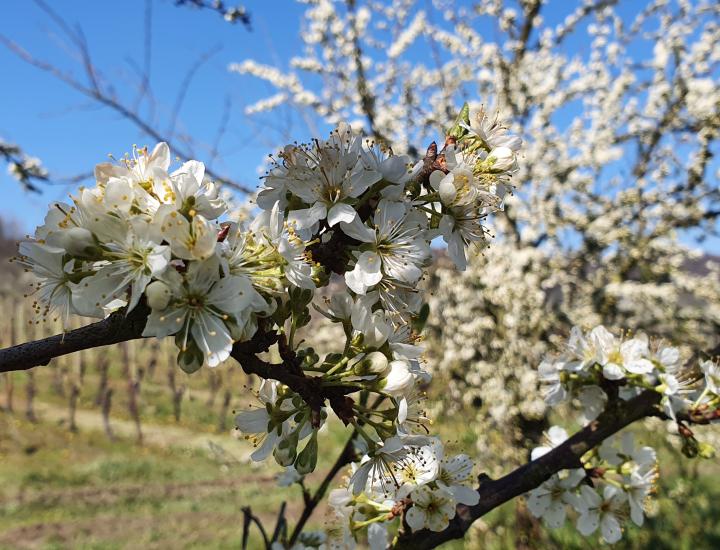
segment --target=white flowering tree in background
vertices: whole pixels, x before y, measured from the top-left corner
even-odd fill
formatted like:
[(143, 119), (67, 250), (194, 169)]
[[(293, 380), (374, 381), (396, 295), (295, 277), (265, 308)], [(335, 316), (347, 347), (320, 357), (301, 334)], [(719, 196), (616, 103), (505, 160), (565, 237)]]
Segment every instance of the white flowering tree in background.
[[(655, 449), (637, 444), (625, 427), (650, 417), (676, 435), (686, 456), (711, 456), (711, 446), (697, 439), (690, 426), (712, 423), (720, 414), (720, 369), (713, 359), (720, 322), (720, 289), (716, 265), (698, 259), (697, 242), (717, 235), (720, 198), (714, 156), (720, 124), (718, 7), (712, 2), (653, 2), (629, 18), (607, 0), (570, 5), (561, 21), (544, 21), (542, 2), (456, 4), (444, 1), (348, 2), (310, 1), (302, 27), (306, 48), (286, 69), (241, 60), (229, 69), (268, 80), (278, 91), (249, 108), (250, 115), (290, 104), (308, 119), (334, 125), (331, 135), (285, 146), (271, 161), (257, 197), (254, 220), (238, 223), (215, 183), (233, 185), (192, 159), (173, 167), (166, 143), (96, 166), (94, 187), (81, 189), (69, 204), (52, 204), (43, 226), (20, 245), (18, 261), (37, 277), (33, 294), (38, 315), (63, 319), (74, 313), (103, 320), (57, 336), (0, 350), (0, 372), (34, 368), (64, 354), (143, 337), (174, 338), (179, 367), (190, 373), (234, 358), (246, 373), (261, 377), (257, 406), (236, 416), (238, 431), (256, 446), (252, 459), (277, 461), (290, 484), (315, 470), (324, 444), (318, 430), (334, 416), (347, 426), (348, 441), (314, 494), (303, 488), (304, 506), (299, 521), (290, 527), (282, 512), (273, 532), (247, 511), (246, 524), (257, 523), (268, 548), (347, 547), (366, 540), (372, 548), (430, 548), (464, 535), (477, 520), (504, 503), (525, 494), (530, 512), (552, 528), (571, 520), (580, 533), (618, 542), (625, 524), (643, 525), (645, 506), (659, 474)], [(468, 454), (451, 455), (430, 431), (428, 409), (472, 409), (479, 466)], [(307, 332), (315, 308), (335, 330), (316, 351)], [(327, 495), (330, 516), (325, 534), (304, 533), (306, 522)], [(422, 394), (434, 375), (444, 394), (437, 407)], [(558, 407), (565, 424), (549, 428), (541, 442), (548, 411)], [(329, 492), (338, 472), (349, 473)], [(20, 156), (17, 165), (41, 166)]]
[[(486, 110), (499, 113), (524, 140), (516, 191), (493, 222), (493, 246), (471, 260), (465, 273), (440, 266), (432, 282), (430, 347), (433, 372), (447, 380), (452, 395), (446, 406), (451, 412), (464, 405), (477, 408), (478, 453), (514, 461), (525, 460), (527, 440), (542, 431), (545, 408), (540, 396), (532, 397), (538, 378), (532, 366), (574, 325), (607, 325), (647, 331), (658, 337), (708, 350), (717, 345), (720, 304), (718, 265), (696, 249), (706, 238), (717, 236), (720, 210), (717, 162), (720, 95), (718, 84), (718, 6), (712, 2), (624, 2), (591, 0), (548, 7), (539, 1), (458, 3), (452, 2), (310, 2), (304, 24), (305, 51), (291, 60), (287, 72), (245, 60), (229, 69), (268, 80), (278, 92), (249, 108), (250, 112), (269, 111), (287, 103), (330, 122), (349, 117), (399, 152), (411, 151), (454, 111), (454, 105), (466, 99), (475, 111), (483, 105), (477, 98), (497, 98)], [(461, 268), (466, 260), (450, 247), (450, 257)]]

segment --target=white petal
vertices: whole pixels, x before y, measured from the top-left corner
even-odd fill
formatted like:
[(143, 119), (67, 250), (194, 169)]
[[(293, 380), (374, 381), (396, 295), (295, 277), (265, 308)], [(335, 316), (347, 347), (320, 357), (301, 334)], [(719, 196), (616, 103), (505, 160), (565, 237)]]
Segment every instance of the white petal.
[(447, 205), (451, 205), (455, 199), (457, 195), (457, 190), (453, 182), (453, 177), (450, 173), (440, 182), (439, 191), (440, 197), (443, 204)]
[(276, 444), (280, 438), (275, 429), (272, 432), (268, 434), (260, 448), (253, 452), (250, 456), (252, 460), (257, 462), (261, 461), (265, 459), (269, 456)]
[(373, 523), (368, 528), (368, 543), (370, 547), (370, 550), (386, 550), (388, 543), (388, 534), (387, 529), (385, 526), (378, 523)]
[(306, 229), (311, 227), (316, 223), (325, 218), (327, 214), (327, 209), (325, 205), (321, 203), (317, 203), (310, 208), (290, 211), (288, 215), (288, 223), (295, 226), (298, 229)]
[(441, 181), (445, 178), (446, 174), (440, 170), (434, 170), (430, 175), (429, 180), (431, 187), (437, 191), (439, 189)]
[(412, 506), (406, 513), (404, 518), (413, 531), (417, 531), (424, 528), (426, 523), (427, 518), (427, 514), (423, 509), (416, 506)]
[(595, 511), (589, 511), (582, 514), (578, 518), (576, 526), (579, 532), (584, 535), (587, 536), (591, 534), (596, 531), (599, 525), (599, 514)]
[(450, 491), (457, 502), (461, 504), (470, 505), (476, 505), (479, 501), (479, 493), (475, 490), (469, 487), (457, 485), (450, 487)]
[(328, 223), (331, 227), (341, 222), (349, 224), (357, 217), (357, 213), (353, 207), (344, 203), (337, 203), (331, 207), (327, 214)]
[(351, 223), (340, 222), (340, 226), (343, 232), (347, 235), (362, 242), (371, 242), (374, 240), (375, 232), (369, 227), (363, 223), (359, 216), (355, 216)]
[(240, 431), (247, 434), (261, 434), (267, 431), (270, 416), (265, 408), (260, 408), (238, 413), (235, 418), (235, 422)]
[(553, 501), (550, 505), (543, 517), (549, 527), (554, 528), (559, 528), (565, 522), (566, 512), (564, 504), (560, 501)]
[(600, 527), (603, 539), (610, 544), (614, 543), (620, 540), (622, 536), (622, 532), (620, 524), (616, 517), (610, 513), (605, 513), (602, 518)]
[(187, 312), (183, 309), (174, 308), (176, 309), (157, 311), (152, 311), (148, 318), (143, 334), (144, 337), (153, 336), (161, 338), (177, 333), (183, 326), (185, 318)]
[(614, 363), (609, 363), (603, 366), (603, 375), (606, 379), (613, 380), (618, 380), (623, 379), (625, 375), (624, 371), (622, 367)]

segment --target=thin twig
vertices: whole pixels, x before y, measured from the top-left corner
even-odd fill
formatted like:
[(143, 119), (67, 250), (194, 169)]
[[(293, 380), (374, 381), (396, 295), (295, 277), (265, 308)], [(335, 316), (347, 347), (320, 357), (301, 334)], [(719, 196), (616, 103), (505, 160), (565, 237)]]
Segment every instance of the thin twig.
[(307, 522), (317, 506), (323, 498), (330, 484), (339, 471), (345, 466), (353, 461), (355, 456), (353, 445), (353, 441), (356, 434), (354, 429), (335, 462), (313, 495), (306, 501), (305, 506), (299, 519), (289, 539), (289, 545), (292, 546), (297, 540)]
[[(98, 78), (98, 74), (92, 63), (88, 63), (90, 59), (86, 43), (71, 30), (66, 30), (69, 34), (70, 39), (76, 44), (86, 62), (85, 69), (91, 85), (84, 85), (70, 74), (47, 62), (36, 58), (16, 43), (5, 36), (0, 34), (0, 42), (12, 52), (25, 62), (41, 70), (49, 73), (78, 92), (111, 109), (140, 129), (143, 133), (157, 141), (165, 141), (174, 152), (182, 158), (188, 159), (194, 156), (192, 152), (179, 147), (177, 143), (157, 131), (149, 121), (140, 116), (138, 112), (127, 106), (115, 97), (110, 89), (104, 89)], [(206, 167), (206, 174), (220, 183), (244, 193), (252, 193), (251, 189), (217, 173)]]
[(154, 112), (154, 105), (150, 88), (152, 60), (152, 23), (153, 19), (152, 4), (152, 0), (145, 0), (144, 25), (143, 62), (143, 67), (140, 72), (141, 80), (138, 95), (134, 102), (133, 110), (138, 111), (146, 95), (151, 102), (151, 108)]

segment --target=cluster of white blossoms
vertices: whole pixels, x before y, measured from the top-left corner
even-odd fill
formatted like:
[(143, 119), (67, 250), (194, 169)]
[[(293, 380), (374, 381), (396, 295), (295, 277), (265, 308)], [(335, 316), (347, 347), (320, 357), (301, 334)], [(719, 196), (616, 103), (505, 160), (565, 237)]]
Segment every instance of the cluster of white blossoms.
[[(466, 455), (446, 456), (441, 441), (428, 435), (423, 388), (430, 380), (419, 343), (428, 312), (420, 285), (432, 260), (430, 242), (442, 237), (459, 269), (465, 269), (467, 248), (486, 246), (485, 218), (500, 207), (516, 167), (521, 140), (481, 109), (472, 117), (466, 104), (439, 149), (434, 142), (418, 163), (365, 139), (347, 124), (339, 124), (328, 139), (285, 146), (266, 175), (257, 199), (258, 213), (249, 225), (224, 220), (228, 207), (198, 161), (188, 161), (172, 172), (168, 145), (136, 150), (120, 162), (97, 165), (95, 188), (81, 190), (70, 204), (55, 203), (34, 238), (21, 242), (19, 261), (36, 275), (39, 313), (67, 318), (71, 313), (101, 318), (123, 307), (126, 315), (141, 307), (150, 308), (143, 336), (175, 337), (179, 365), (189, 373), (206, 364), (213, 368), (230, 357), (236, 344), (254, 338), (276, 344), (283, 364), (268, 365), (241, 346), (235, 355), (244, 367), (255, 359), (270, 370), (256, 395), (261, 406), (236, 415), (237, 430), (257, 447), (251, 458), (261, 461), (272, 454), (277, 463), (303, 476), (315, 470), (318, 457), (318, 432), (327, 416), (327, 403), (346, 426), (351, 424), (364, 453), (351, 478), (345, 509), (343, 532), (354, 538), (371, 525), (404, 519), (411, 529), (444, 530), (459, 503), (474, 504), (479, 494), (470, 488), (473, 464)], [(322, 357), (297, 336), (310, 319), (310, 305), (341, 329), (345, 340)], [(321, 286), (328, 291), (323, 301), (314, 291)]]
[(613, 388), (621, 399), (626, 400), (638, 395), (644, 390), (654, 390), (662, 395), (661, 405), (667, 417), (677, 421), (679, 413), (687, 414), (700, 408), (715, 405), (716, 387), (713, 380), (718, 367), (711, 361), (706, 361), (693, 371), (683, 362), (679, 349), (665, 344), (661, 341), (651, 344), (647, 336), (640, 333), (631, 338), (616, 337), (600, 324), (585, 335), (578, 327), (573, 328), (564, 353), (558, 357), (544, 360), (538, 368), (540, 381), (544, 386), (545, 399), (548, 405), (554, 406), (572, 397), (577, 397), (583, 409), (583, 418), (590, 422), (602, 411), (608, 399), (606, 388)]
[(479, 495), (474, 488), (473, 461), (465, 454), (446, 456), (441, 442), (437, 438), (420, 435), (411, 436), (401, 433), (388, 439), (372, 453), (364, 455), (359, 465), (353, 465), (353, 472), (346, 485), (331, 492), (329, 498), (331, 528), (328, 533), (329, 542), (340, 548), (355, 548), (355, 534), (367, 528), (368, 543), (373, 550), (387, 548), (391, 532), (388, 527), (397, 529), (399, 519), (404, 514), (405, 521), (412, 531), (427, 529), (434, 531), (443, 531), (455, 515), (457, 504), (473, 505), (478, 503)]
[(276, 209), (255, 219), (249, 227), (219, 220), (227, 208), (215, 185), (205, 179), (204, 164), (191, 160), (169, 173), (171, 161), (169, 147), (161, 142), (151, 152), (142, 148), (117, 163), (102, 163), (95, 168), (96, 187), (81, 188), (70, 204), (55, 202), (33, 238), (20, 243), (18, 261), (35, 274), (36, 309), (40, 315), (60, 317), (66, 325), (71, 314), (100, 318), (124, 306), (129, 314), (144, 300), (151, 310), (143, 335), (161, 338), (175, 334), (181, 368), (191, 373), (205, 363), (213, 367), (229, 357), (234, 342), (249, 339), (256, 331), (258, 317), (267, 316), (275, 308), (271, 298), (291, 284), (314, 289), (313, 266), (304, 253), (304, 244), (290, 231), (283, 229), (282, 213)]
[[(242, 82), (260, 79), (269, 86), (246, 111), (264, 117), (290, 110), (332, 124), (349, 118), (390, 141), (396, 152), (413, 151), (447, 116), (458, 96), (495, 96), (504, 121), (523, 138), (522, 162), (514, 178), (520, 190), (506, 200), (505, 212), (493, 219), (493, 244), (484, 255), (470, 260), (464, 273), (442, 268), (433, 273), (426, 344), (437, 393), (437, 416), (463, 415), (476, 437), (473, 455), (493, 478), (524, 462), (547, 412), (537, 388), (537, 369), (532, 368), (574, 324), (633, 327), (693, 349), (711, 349), (717, 346), (720, 323), (720, 287), (718, 265), (702, 252), (711, 250), (704, 236), (714, 234), (720, 210), (720, 176), (716, 155), (718, 135), (718, 3), (707, 0), (654, 0), (625, 3), (584, 1), (556, 3), (489, 0), (468, 5), (461, 0), (357, 0), (349, 10), (344, 2), (315, 0), (306, 3), (301, 25), (303, 46), (289, 64), (268, 66), (248, 59), (229, 67)], [(491, 546), (500, 529), (487, 529), (475, 546)], [(512, 520), (493, 518), (493, 526)]]
[[(265, 177), (257, 202), (261, 208), (285, 211), (286, 224), (302, 241), (330, 249), (343, 277), (329, 287), (333, 293), (312, 304), (319, 313), (341, 328), (342, 346), (319, 357), (313, 348), (297, 348), (297, 355), (307, 375), (316, 377), (324, 388), (342, 389), (358, 398), (347, 401), (341, 419), (355, 428), (362, 457), (346, 487), (334, 492), (330, 502), (340, 526), (329, 534), (331, 541), (341, 537), (343, 548), (365, 531), (371, 539), (387, 544), (389, 521), (396, 530), (402, 516), (412, 530), (427, 528), (438, 531), (446, 527), (458, 503), (475, 504), (479, 495), (471, 488), (473, 463), (466, 455), (445, 456), (442, 443), (428, 433), (422, 386), (430, 381), (419, 342), (427, 311), (419, 285), (431, 260), (430, 241), (443, 237), (459, 267), (464, 268), (466, 249), (474, 243), (484, 245), (486, 229), (481, 225), (488, 214), (498, 208), (515, 167), (520, 139), (506, 134), (504, 127), (480, 111), (472, 124), (466, 107), (449, 133), (450, 137), (440, 154), (413, 164), (409, 156), (399, 156), (356, 135), (348, 125), (340, 124), (327, 140), (286, 146)], [(293, 476), (306, 474), (314, 470), (318, 454), (317, 432), (326, 413), (315, 419), (309, 404), (275, 382), (265, 381), (258, 395), (260, 406), (237, 415), (238, 430), (257, 447), (251, 458), (260, 460), (272, 454), (280, 465), (293, 468)], [(310, 319), (302, 311), (312, 298), (309, 294), (291, 306), (288, 334), (292, 349), (295, 331)]]
[[(643, 333), (632, 337), (617, 337), (601, 325), (586, 333), (575, 326), (561, 356), (545, 359), (538, 368), (547, 404), (551, 406), (574, 402), (580, 406), (578, 422), (584, 426), (606, 410), (610, 400), (629, 400), (647, 391), (658, 392), (661, 415), (675, 423), (685, 456), (711, 457), (715, 451), (709, 444), (697, 441), (685, 423), (715, 419), (720, 401), (720, 367), (713, 360), (706, 360), (694, 365), (683, 360), (679, 350), (660, 341), (652, 343)], [(599, 529), (603, 539), (612, 544), (622, 537), (622, 521), (629, 516), (636, 525), (643, 525), (645, 499), (653, 493), (658, 474), (655, 449), (648, 447), (636, 447), (632, 433), (626, 432), (605, 441), (582, 457), (582, 468), (562, 471), (528, 494), (528, 508), (537, 517), (542, 517), (547, 525), (554, 528), (562, 526), (566, 517), (566, 506), (577, 511), (577, 530), (588, 536)], [(531, 455), (534, 460), (566, 440), (568, 436), (564, 429), (554, 425), (547, 433), (548, 446), (536, 448)]]
[[(566, 519), (566, 507), (574, 509), (577, 515), (576, 529), (587, 537), (599, 530), (601, 537), (608, 543), (616, 543), (622, 537), (622, 522), (629, 516), (636, 525), (641, 526), (644, 520), (644, 508), (646, 499), (654, 490), (658, 475), (655, 449), (651, 447), (637, 447), (632, 433), (626, 432), (620, 436), (615, 436), (604, 441), (602, 445), (583, 458), (583, 467), (571, 470), (563, 470), (529, 493), (527, 502), (528, 508), (533, 515), (541, 519), (551, 528), (561, 527)], [(554, 425), (548, 432), (548, 446), (539, 447), (533, 450), (532, 459), (538, 458), (568, 438), (566, 430)]]

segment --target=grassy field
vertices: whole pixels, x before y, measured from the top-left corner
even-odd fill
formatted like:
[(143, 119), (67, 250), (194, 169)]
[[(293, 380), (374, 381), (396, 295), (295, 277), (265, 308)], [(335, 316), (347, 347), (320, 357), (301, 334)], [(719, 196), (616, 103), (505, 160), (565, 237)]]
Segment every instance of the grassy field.
[[(36, 404), (38, 420), (30, 423), (22, 413), (0, 413), (0, 548), (239, 548), (242, 535), (242, 507), (249, 506), (271, 529), (281, 503), (286, 499), (290, 521), (299, 514), (301, 501), (298, 488), (278, 488), (275, 483), (276, 467), (248, 463), (249, 445), (227, 433), (218, 434), (213, 423), (205, 423), (192, 411), (202, 409), (201, 400), (187, 409), (184, 422), (176, 423), (171, 415), (143, 415), (144, 444), (140, 446), (135, 442), (134, 425), (121, 414), (112, 418), (116, 436), (113, 442), (102, 431), (97, 410), (82, 408), (76, 433), (68, 431), (65, 408), (41, 391)], [(630, 528), (618, 548), (720, 549), (720, 480), (715, 462), (681, 462), (667, 449), (661, 456), (662, 479), (657, 502), (644, 529)], [(465, 542), (448, 543), (446, 549), (476, 548), (499, 549), (522, 548), (558, 548), (581, 549), (598, 546), (594, 540), (585, 540), (570, 526), (552, 533), (530, 519), (519, 503), (509, 503), (483, 519)], [(466, 448), (473, 438), (465, 423), (447, 419), (437, 429), (454, 442), (451, 453)], [(320, 472), (334, 458), (331, 451), (340, 447), (347, 431), (333, 423), (323, 436)], [(323, 511), (318, 509), (310, 527), (322, 528)], [(145, 400), (169, 400), (167, 394), (149, 392)], [(253, 530), (251, 547), (260, 548), (258, 535)], [(317, 475), (307, 482), (312, 487), (318, 482)], [(153, 411), (162, 409), (157, 402)]]
[[(131, 436), (120, 435), (112, 442), (99, 430), (84, 426), (72, 434), (48, 409), (35, 424), (18, 415), (0, 414), (0, 548), (238, 548), (242, 534), (242, 508), (247, 506), (271, 528), (283, 499), (288, 500), (288, 518), (298, 517), (300, 509), (299, 487), (279, 491), (274, 478), (279, 470), (265, 464), (258, 466), (248, 462), (249, 445), (228, 435), (222, 437), (167, 425), (177, 439), (156, 438), (164, 426), (147, 423), (145, 443), (140, 447)], [(337, 447), (340, 434), (325, 434), (329, 446)], [(315, 523), (319, 528), (322, 521), (322, 511), (318, 511)], [(257, 533), (253, 533), (253, 547), (258, 547)], [(317, 480), (313, 478), (307, 483), (312, 486)]]

